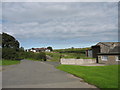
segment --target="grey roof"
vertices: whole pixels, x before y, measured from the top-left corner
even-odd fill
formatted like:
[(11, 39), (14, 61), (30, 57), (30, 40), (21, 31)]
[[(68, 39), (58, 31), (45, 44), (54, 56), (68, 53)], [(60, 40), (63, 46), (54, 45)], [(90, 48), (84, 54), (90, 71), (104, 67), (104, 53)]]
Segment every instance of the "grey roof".
[(96, 55), (120, 55), (120, 53), (99, 53)]
[(110, 47), (113, 45), (120, 46), (120, 42), (100, 42), (95, 45), (99, 45), (102, 44), (107, 46)]
[(98, 55), (120, 55), (120, 46), (116, 46), (112, 49), (111, 49), (109, 53), (98, 53)]
[(115, 46), (114, 48), (110, 50), (110, 53), (120, 53), (120, 46)]

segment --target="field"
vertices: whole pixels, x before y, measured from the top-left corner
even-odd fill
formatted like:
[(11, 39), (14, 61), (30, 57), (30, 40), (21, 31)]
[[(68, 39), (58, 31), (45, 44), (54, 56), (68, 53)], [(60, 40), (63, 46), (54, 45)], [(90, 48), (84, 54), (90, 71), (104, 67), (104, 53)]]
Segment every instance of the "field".
[(19, 64), (20, 62), (21, 61), (13, 60), (0, 60), (0, 65), (8, 65)]
[(78, 77), (80, 77), (84, 79), (84, 81), (85, 81), (91, 84), (95, 85), (100, 88), (118, 88), (118, 65), (104, 66), (86, 66), (70, 65), (61, 65), (56, 68), (72, 74)]
[(88, 49), (90, 49), (90, 47), (86, 48), (74, 48), (62, 49), (55, 49), (54, 52), (68, 52), (66, 51), (70, 52), (68, 51), (79, 52), (83, 52)]
[(82, 59), (93, 59), (95, 58), (86, 57), (86, 55), (81, 53), (55, 53), (47, 52), (46, 55), (48, 55), (52, 57), (52, 59), (48, 61), (59, 61), (61, 56), (62, 59), (63, 58), (69, 58)]
[(59, 49), (53, 50), (54, 53), (49, 52), (45, 53), (53, 58), (51, 61), (59, 61), (61, 56), (62, 59), (63, 58), (68, 58), (81, 59), (92, 59), (94, 58), (87, 57), (85, 53), (86, 50), (91, 48), (70, 48), (68, 49)]
[(85, 54), (81, 53), (62, 53), (64, 59), (65, 58), (69, 58), (82, 59), (92, 59), (94, 58), (87, 57)]

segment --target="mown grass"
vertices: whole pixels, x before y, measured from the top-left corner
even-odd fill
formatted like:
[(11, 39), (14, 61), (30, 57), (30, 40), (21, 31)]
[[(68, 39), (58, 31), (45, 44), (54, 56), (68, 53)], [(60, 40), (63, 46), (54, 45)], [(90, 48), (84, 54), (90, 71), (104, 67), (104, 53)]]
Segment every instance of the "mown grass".
[(21, 61), (13, 60), (0, 60), (0, 65), (8, 65), (19, 64), (20, 62)]
[(83, 78), (84, 80), (85, 81), (91, 84), (95, 85), (99, 88), (118, 88), (118, 65), (102, 66), (86, 66), (70, 65), (61, 65), (56, 68), (72, 74), (79, 77)]

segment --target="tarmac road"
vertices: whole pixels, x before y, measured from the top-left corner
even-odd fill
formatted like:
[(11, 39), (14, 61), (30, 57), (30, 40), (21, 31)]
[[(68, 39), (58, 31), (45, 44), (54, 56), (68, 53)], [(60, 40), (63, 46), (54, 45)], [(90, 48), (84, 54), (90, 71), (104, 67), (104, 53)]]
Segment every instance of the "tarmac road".
[(54, 62), (53, 64), (45, 62), (36, 61), (26, 60), (22, 60), (20, 64), (15, 65), (11, 66), (8, 66), (7, 69), (3, 70), (2, 73), (2, 87), (5, 88), (97, 88), (94, 86), (84, 82), (82, 79), (74, 77), (74, 76), (65, 72), (59, 70), (54, 67)]

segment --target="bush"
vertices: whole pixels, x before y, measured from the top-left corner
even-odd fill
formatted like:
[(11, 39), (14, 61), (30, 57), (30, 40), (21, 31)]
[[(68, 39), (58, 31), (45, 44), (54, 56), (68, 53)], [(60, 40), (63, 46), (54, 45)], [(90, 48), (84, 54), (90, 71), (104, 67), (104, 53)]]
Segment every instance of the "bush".
[(28, 52), (19, 52), (19, 57), (23, 59), (29, 59), (42, 60), (46, 60), (46, 54), (43, 52), (38, 53)]
[(12, 48), (3, 48), (2, 51), (2, 57), (3, 59), (12, 60), (16, 60), (18, 57), (18, 52), (16, 52), (16, 49)]
[(42, 53), (34, 53), (34, 59), (39, 60), (45, 60), (46, 58), (46, 57), (45, 53), (41, 52)]
[(46, 61), (46, 54), (44, 52), (36, 53), (30, 52), (22, 51), (18, 49), (17, 50), (13, 48), (3, 48), (2, 51), (2, 57), (3, 59), (12, 60), (17, 60), (26, 59), (30, 58), (28, 59), (42, 60)]
[(76, 56), (76, 59), (80, 59), (79, 55), (77, 58)]

